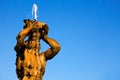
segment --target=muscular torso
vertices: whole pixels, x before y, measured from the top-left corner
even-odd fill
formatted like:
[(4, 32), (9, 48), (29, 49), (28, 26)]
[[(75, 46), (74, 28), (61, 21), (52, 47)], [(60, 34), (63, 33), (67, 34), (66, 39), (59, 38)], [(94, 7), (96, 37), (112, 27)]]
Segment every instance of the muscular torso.
[(17, 56), (17, 63), (16, 61), (17, 65), (16, 63), (17, 67), (17, 71), (18, 77), (21, 77), (22, 75), (22, 79), (18, 79), (21, 80), (42, 80), (42, 76), (43, 76), (45, 71), (46, 61), (44, 54), (44, 53), (39, 54), (41, 53), (39, 53), (40, 45), (39, 41), (40, 39), (40, 33), (37, 31), (31, 31), (31, 35), (30, 33), (28, 41), (26, 41), (24, 47), (23, 52), (22, 49), (20, 55)]

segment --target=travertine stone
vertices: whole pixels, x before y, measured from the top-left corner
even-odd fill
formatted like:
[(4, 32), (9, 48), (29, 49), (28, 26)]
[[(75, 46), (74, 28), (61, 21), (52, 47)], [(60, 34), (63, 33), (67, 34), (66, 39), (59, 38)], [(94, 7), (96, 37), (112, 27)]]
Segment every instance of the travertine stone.
[[(24, 20), (24, 26), (23, 30), (20, 31), (16, 38), (17, 39), (17, 43), (15, 47), (15, 50), (17, 54), (16, 63), (16, 72), (19, 79), (20, 80), (42, 80), (42, 78), (44, 74), (47, 60), (49, 60), (53, 58), (59, 51), (60, 50), (60, 46), (58, 42), (51, 38), (50, 38), (47, 36), (48, 32), (48, 28), (47, 24), (42, 22), (34, 21), (27, 19), (28, 20)], [(40, 54), (40, 40), (42, 40), (46, 42), (50, 47), (49, 49), (44, 52), (41, 52)], [(25, 38), (28, 37), (28, 38), (26, 41)]]

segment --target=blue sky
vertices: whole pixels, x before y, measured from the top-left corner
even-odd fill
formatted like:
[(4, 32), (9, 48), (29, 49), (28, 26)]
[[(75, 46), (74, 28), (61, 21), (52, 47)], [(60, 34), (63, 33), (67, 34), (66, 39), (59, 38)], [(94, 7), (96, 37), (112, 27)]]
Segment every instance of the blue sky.
[[(118, 0), (1, 0), (0, 3), (0, 15), (0, 31), (0, 66), (0, 80), (17, 80), (17, 77), (15, 71), (15, 66), (16, 52), (14, 51), (14, 47), (16, 43), (16, 36), (23, 27), (23, 20), (28, 18), (32, 19), (32, 6), (35, 2), (38, 6), (38, 20), (42, 22), (46, 22), (49, 26), (49, 37), (51, 37), (55, 39), (60, 43), (62, 48), (58, 55), (53, 59), (47, 62), (46, 71), (44, 76), (44, 80), (120, 80), (120, 1)], [(46, 50), (46, 49), (50, 47), (48, 46), (42, 41), (41, 40), (42, 46), (42, 51)]]

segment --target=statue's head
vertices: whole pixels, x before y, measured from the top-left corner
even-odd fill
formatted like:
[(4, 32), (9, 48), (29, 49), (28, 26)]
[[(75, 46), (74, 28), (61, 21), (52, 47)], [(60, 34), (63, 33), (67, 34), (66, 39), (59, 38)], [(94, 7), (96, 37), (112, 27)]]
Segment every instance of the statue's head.
[[(42, 37), (40, 35), (48, 34), (48, 29), (49, 31), (48, 26), (46, 23), (32, 20), (26, 19), (24, 21), (24, 28), (23, 26), (24, 29), (28, 27), (32, 28), (33, 29), (29, 32), (31, 33), (27, 36), (31, 37), (29, 35), (31, 35), (36, 33), (37, 30), (39, 33), (40, 38)], [(38, 35), (37, 34), (37, 36), (38, 36)]]
[(38, 26), (40, 28), (40, 32), (43, 31), (44, 31), (45, 34), (48, 34), (49, 29), (47, 24), (43, 22), (37, 22), (39, 21), (35, 22), (36, 23), (32, 26)]

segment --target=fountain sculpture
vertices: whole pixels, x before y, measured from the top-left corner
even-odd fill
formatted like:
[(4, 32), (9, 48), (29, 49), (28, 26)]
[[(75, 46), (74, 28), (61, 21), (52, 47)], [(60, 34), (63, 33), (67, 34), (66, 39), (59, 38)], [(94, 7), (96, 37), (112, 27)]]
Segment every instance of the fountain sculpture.
[[(17, 54), (16, 63), (16, 70), (17, 76), (19, 80), (42, 80), (43, 75), (44, 75), (46, 64), (46, 62), (54, 57), (59, 51), (61, 47), (60, 47), (59, 43), (55, 40), (49, 37), (48, 37), (47, 33), (48, 35), (48, 25), (46, 23), (37, 21), (36, 10), (33, 11), (35, 12), (33, 12), (35, 16), (34, 15), (34, 20), (26, 19), (24, 21), (24, 25), (23, 30), (20, 31), (16, 38), (17, 40), (17, 42), (15, 48), (14, 48)], [(40, 44), (40, 40), (42, 40), (47, 43), (50, 47), (49, 49), (44, 52), (41, 52), (40, 54), (40, 48), (41, 48)], [(26, 37), (28, 37), (27, 41), (26, 38)], [(34, 9), (36, 9), (35, 7)]]

